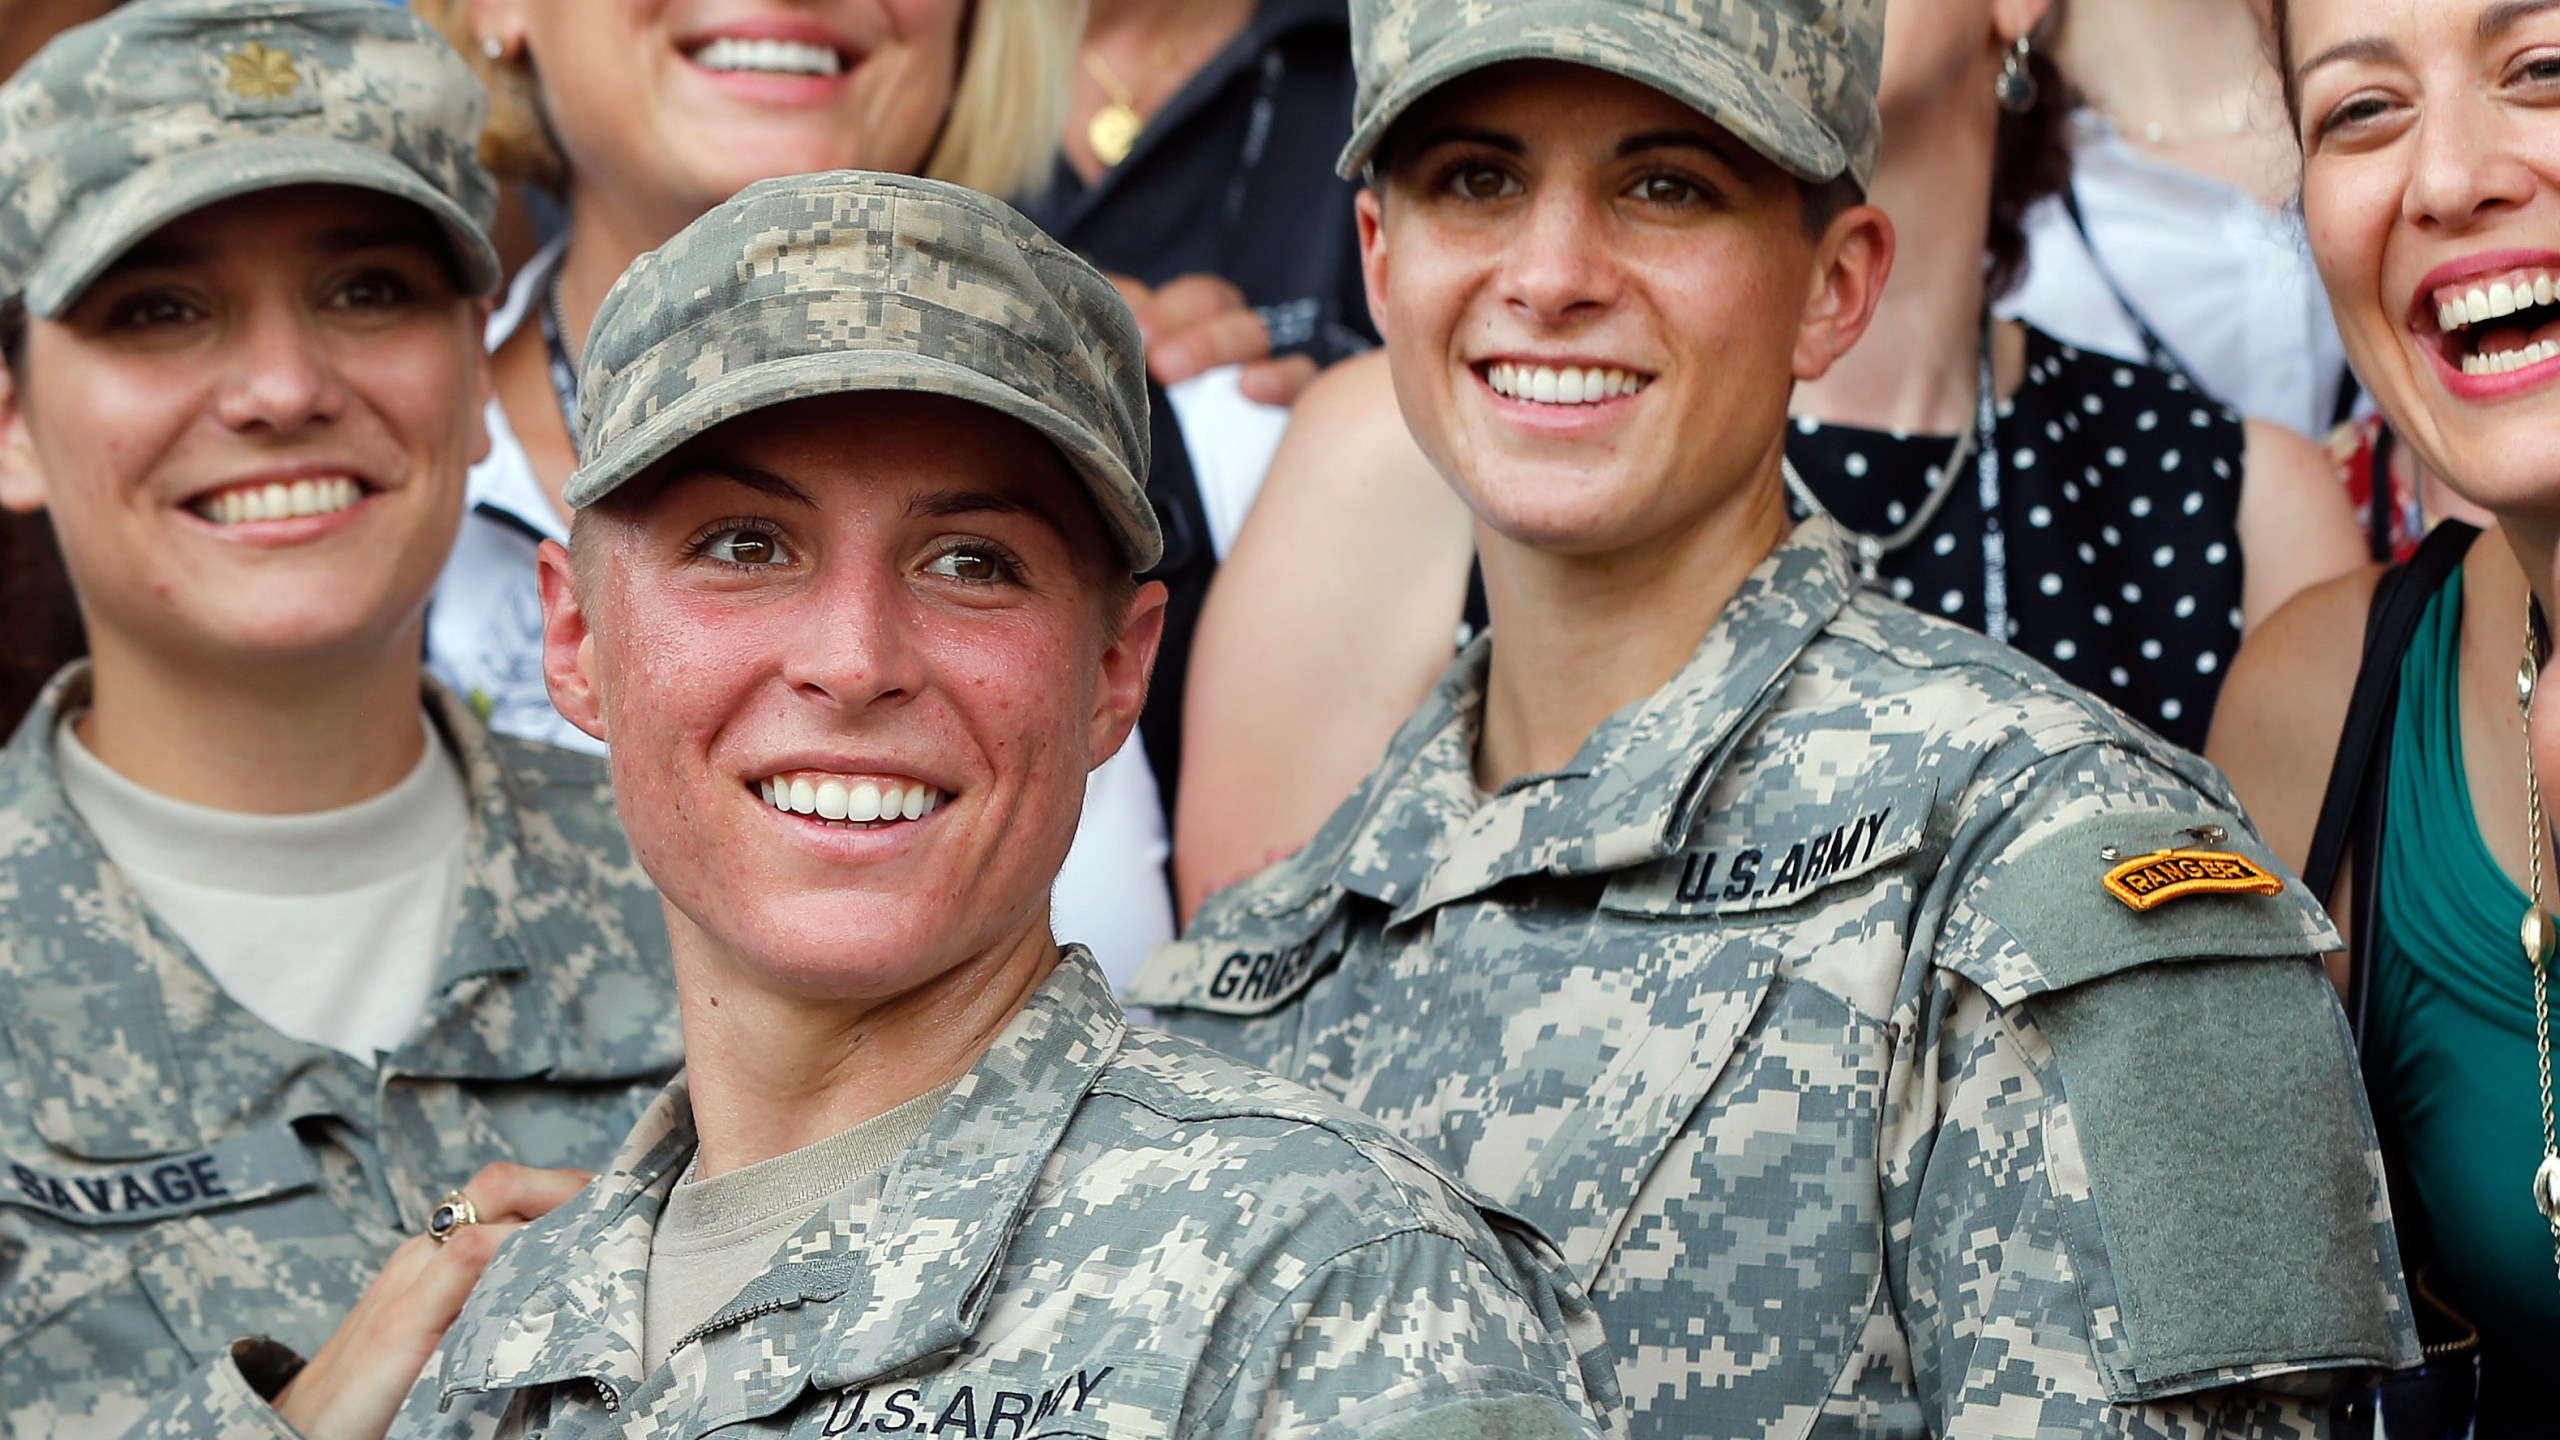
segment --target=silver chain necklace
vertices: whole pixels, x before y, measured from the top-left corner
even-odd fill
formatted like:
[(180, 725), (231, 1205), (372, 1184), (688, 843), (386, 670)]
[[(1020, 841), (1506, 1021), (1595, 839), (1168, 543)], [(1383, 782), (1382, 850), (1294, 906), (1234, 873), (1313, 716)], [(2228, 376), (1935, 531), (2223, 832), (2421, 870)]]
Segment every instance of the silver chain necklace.
[[(1832, 515), (1790, 461), (1782, 456), (1782, 473), (1791, 495), (1807, 513), (1831, 519), (1857, 553), (1861, 583), (1869, 587), (1881, 586), (1881, 560), (1909, 547), (1928, 531), (1956, 486), (1965, 462), (1978, 442), (1990, 456), (1990, 425), (1980, 417), (1988, 414), (1987, 402), (1996, 384), (1992, 362), (1995, 322), (1986, 312), (1981, 335), (1977, 424), (1960, 431), (1943, 468), (1912, 518), (1888, 535), (1878, 536), (1853, 529)], [(1996, 479), (1991, 479), (1988, 493), (1996, 495)]]

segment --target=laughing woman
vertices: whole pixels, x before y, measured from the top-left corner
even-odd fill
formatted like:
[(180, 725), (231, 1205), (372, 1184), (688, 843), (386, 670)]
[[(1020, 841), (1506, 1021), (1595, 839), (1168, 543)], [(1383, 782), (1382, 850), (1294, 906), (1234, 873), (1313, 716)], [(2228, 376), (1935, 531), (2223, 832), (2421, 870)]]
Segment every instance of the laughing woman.
[(2312, 248), (2356, 370), (2427, 467), (2498, 519), (2490, 532), (2445, 524), (2402, 572), (2366, 571), (2309, 592), (2273, 619), (2235, 665), (2211, 748), (2273, 840), (2315, 885), (2334, 882), (2332, 909), (2352, 947), (2338, 974), (2361, 1026), (2374, 1109), (2404, 1164), (2402, 1239), (2437, 1339), (2460, 1347), (2477, 1327), (2482, 1437), (2548, 1433), (2547, 1347), (2560, 1328), (2560, 1195), (2549, 1086), (2550, 1034), (2537, 967), (2548, 955), (2551, 832), (2533, 808), (2518, 689), (2548, 657), (2555, 540), (2560, 542), (2560, 475), (2551, 458), (2560, 416), (2560, 328), (2550, 286), (2560, 275), (2560, 7), (2475, 0), (2294, 0), (2276, 6), (2287, 92), (2304, 152), (2302, 203)]

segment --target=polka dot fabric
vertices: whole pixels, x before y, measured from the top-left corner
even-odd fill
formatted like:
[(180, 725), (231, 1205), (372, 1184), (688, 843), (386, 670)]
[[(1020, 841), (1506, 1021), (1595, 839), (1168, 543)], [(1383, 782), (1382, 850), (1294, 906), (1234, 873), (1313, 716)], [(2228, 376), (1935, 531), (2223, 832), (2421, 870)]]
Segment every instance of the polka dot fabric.
[[(1995, 412), (2011, 643), (2178, 744), (2200, 750), (2224, 673), (2240, 639), (2242, 568), (2235, 525), (2245, 439), (2240, 418), (2178, 376), (2143, 364), (2076, 349), (2029, 328), (2024, 382)], [(1890, 534), (1915, 513), (1949, 455), (1953, 436), (1910, 437), (1799, 420), (1789, 434), (1788, 453), (1809, 487), (1844, 524), (1870, 535)], [(1984, 624), (1984, 517), (1975, 465), (1971, 459), (1929, 531), (1879, 567), (1893, 597), (1981, 630)]]

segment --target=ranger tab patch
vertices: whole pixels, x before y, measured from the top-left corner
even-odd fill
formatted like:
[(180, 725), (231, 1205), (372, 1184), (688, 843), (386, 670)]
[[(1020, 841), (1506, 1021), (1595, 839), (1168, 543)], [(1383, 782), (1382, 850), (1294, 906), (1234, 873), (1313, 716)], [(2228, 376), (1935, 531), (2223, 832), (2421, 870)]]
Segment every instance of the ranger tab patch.
[(2158, 851), (2123, 861), (2104, 875), (2105, 888), (2131, 909), (2144, 912), (2169, 901), (2205, 894), (2252, 894), (2270, 896), (2282, 893), (2284, 882), (2243, 855), (2219, 851), (2185, 849)]

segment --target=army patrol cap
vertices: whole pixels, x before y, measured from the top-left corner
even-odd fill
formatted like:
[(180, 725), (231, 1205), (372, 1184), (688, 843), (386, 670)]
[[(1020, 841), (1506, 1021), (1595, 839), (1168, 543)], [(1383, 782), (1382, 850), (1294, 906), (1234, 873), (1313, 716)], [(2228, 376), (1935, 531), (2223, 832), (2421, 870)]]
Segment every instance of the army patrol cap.
[(1472, 71), (1518, 60), (1553, 60), (1595, 68), (1651, 86), (1699, 111), (1791, 174), (1817, 184), (1849, 174), (1863, 188), (1874, 172), (1881, 128), (1876, 105), (1886, 0), (1351, 0), (1357, 81), (1353, 134), (1338, 163), (1344, 178), (1356, 178), (1394, 123), (1430, 92)]
[(472, 294), (492, 293), (501, 271), (485, 230), (495, 210), (496, 188), (475, 157), (487, 106), (486, 92), (444, 40), (409, 12), (374, 0), (139, 0), (55, 38), (0, 89), (0, 298), (22, 297), (30, 314), (52, 318), (138, 241), (194, 209), (257, 191), (308, 184), (352, 186), (411, 201), (440, 222)]
[(606, 295), (581, 362), (581, 431), (586, 459), (564, 491), (571, 508), (590, 507), (692, 438), (741, 415), (804, 398), (867, 391), (903, 391), (972, 401), (1026, 424), (1058, 448), (1086, 486), (1133, 574), (1151, 568), (1162, 555), (1162, 533), (1143, 488), (1150, 448), (1142, 340), (1125, 302), (1101, 274), (1004, 203), (955, 185), (908, 176), (842, 171), (767, 180), (750, 186), (635, 263)]

